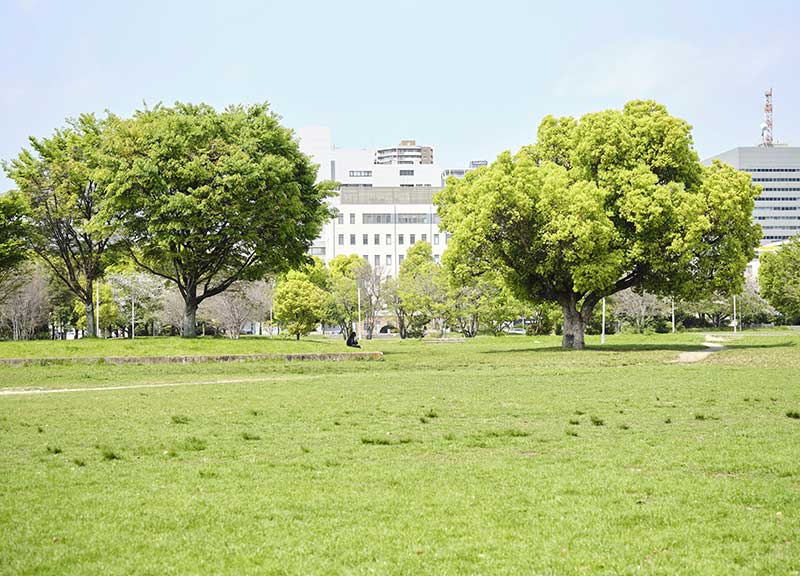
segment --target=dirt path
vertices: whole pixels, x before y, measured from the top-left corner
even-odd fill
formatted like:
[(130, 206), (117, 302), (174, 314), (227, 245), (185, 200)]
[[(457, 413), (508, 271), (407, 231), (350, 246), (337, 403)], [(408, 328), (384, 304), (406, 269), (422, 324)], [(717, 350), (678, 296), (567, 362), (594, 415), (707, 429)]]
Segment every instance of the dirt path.
[(717, 336), (710, 335), (706, 335), (703, 344), (709, 349), (702, 351), (694, 351), (682, 352), (675, 362), (678, 363), (693, 363), (702, 361), (709, 357), (712, 354), (726, 349), (726, 347), (722, 344), (728, 340)]
[(53, 389), (37, 388), (22, 388), (0, 389), (0, 396), (33, 395), (65, 393), (122, 390), (189, 386), (206, 385), (217, 385), (282, 381), (293, 380), (305, 380), (317, 378), (320, 376), (294, 376), (251, 378), (223, 380), (198, 381), (165, 383), (149, 383), (113, 386), (70, 388)]

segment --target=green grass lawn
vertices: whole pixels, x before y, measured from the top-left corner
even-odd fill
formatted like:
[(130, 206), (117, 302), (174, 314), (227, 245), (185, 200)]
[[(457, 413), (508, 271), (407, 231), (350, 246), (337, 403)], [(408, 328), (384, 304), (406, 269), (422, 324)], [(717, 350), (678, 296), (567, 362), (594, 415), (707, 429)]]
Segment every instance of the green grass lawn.
[[(503, 337), (448, 344), (384, 340), (364, 342), (365, 349), (385, 352), (380, 362), (264, 362), (137, 366), (80, 365), (0, 367), (0, 392), (21, 388), (80, 388), (141, 385), (137, 388), (21, 396), (0, 394), (0, 574), (791, 574), (800, 571), (800, 413), (800, 341), (800, 335), (743, 336), (699, 364), (674, 363), (681, 351), (699, 349), (703, 335), (612, 336), (604, 347), (592, 336), (587, 352), (561, 352), (556, 337)], [(153, 354), (211, 353), (290, 352), (344, 347), (337, 341), (145, 341), (105, 342), (70, 351), (82, 355)], [(0, 345), (2, 356), (63, 356), (67, 342)]]
[(200, 337), (190, 340), (166, 337), (148, 337), (133, 339), (87, 339), (56, 341), (38, 341), (22, 342), (0, 341), (0, 358), (86, 357), (123, 356), (235, 354), (289, 353), (312, 352), (341, 352), (347, 350), (343, 338), (323, 337), (306, 338), (299, 341), (280, 337), (243, 337), (237, 340), (225, 338), (206, 338)]

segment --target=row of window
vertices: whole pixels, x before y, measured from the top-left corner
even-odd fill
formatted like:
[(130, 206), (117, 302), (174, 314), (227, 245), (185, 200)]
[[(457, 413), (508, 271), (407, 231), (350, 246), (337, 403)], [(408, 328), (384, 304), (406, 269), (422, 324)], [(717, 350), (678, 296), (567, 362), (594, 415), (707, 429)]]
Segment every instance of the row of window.
[[(386, 267), (391, 267), (393, 262), (393, 258), (391, 254), (385, 255), (384, 263)], [(381, 256), (376, 254), (377, 255), (373, 255), (373, 260), (372, 262), (375, 267), (381, 267)], [(436, 254), (434, 256), (434, 260), (437, 264), (440, 263), (440, 255)], [(404, 261), (404, 255), (398, 255), (398, 265)], [(363, 255), (364, 260), (369, 263), (370, 261), (369, 255)]]
[[(372, 245), (381, 245), (381, 234), (374, 234), (373, 237)], [(369, 245), (370, 234), (362, 234), (361, 245)], [(397, 234), (397, 241), (398, 245), (405, 245), (405, 234)], [(408, 234), (409, 245), (414, 245), (417, 240), (417, 234)], [(349, 234), (349, 245), (356, 245), (357, 234)], [(439, 245), (440, 241), (440, 234), (433, 234), (432, 245)], [(338, 234), (338, 245), (345, 245), (345, 234)], [(392, 245), (392, 234), (385, 234), (385, 245)], [(420, 242), (428, 242), (428, 234), (420, 234)], [(447, 236), (445, 236), (445, 243), (447, 240)]]
[(786, 240), (790, 238), (791, 237), (786, 235), (778, 236), (768, 235), (770, 236), (763, 236), (764, 241), (765, 240), (779, 240), (777, 241)]
[(743, 170), (750, 172), (800, 172), (800, 168), (746, 168)]
[(762, 190), (767, 191), (800, 191), (800, 187), (766, 187)]
[(800, 178), (785, 177), (777, 178), (772, 178), (766, 177), (768, 178), (753, 178), (752, 181), (755, 182), (781, 182), (785, 181), (790, 182), (799, 182)]
[(768, 230), (800, 230), (800, 226), (786, 225), (778, 225), (772, 226), (768, 225), (764, 225), (761, 229)]
[(757, 202), (762, 201), (795, 201), (800, 200), (800, 197), (760, 197), (755, 199)]
[(353, 170), (349, 171), (349, 176), (352, 177), (371, 177), (372, 175), (372, 171), (370, 170)]
[(757, 207), (758, 210), (787, 211), (797, 211), (800, 207), (794, 206), (789, 207), (783, 206), (761, 206)]
[[(423, 213), (362, 213), (362, 224), (432, 224), (438, 224), (440, 220), (439, 216), (435, 214)], [(349, 213), (349, 224), (356, 224), (356, 213)], [(344, 225), (344, 213), (339, 212), (337, 219), (338, 223)]]
[(793, 215), (785, 216), (773, 215), (768, 216), (754, 216), (754, 220), (797, 220), (799, 216)]

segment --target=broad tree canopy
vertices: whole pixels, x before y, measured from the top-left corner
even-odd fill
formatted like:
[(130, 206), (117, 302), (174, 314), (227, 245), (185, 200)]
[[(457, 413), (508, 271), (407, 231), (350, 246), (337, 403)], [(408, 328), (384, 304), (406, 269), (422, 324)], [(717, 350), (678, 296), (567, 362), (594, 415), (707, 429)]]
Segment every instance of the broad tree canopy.
[(800, 319), (800, 236), (796, 236), (791, 240), (783, 244), (777, 252), (764, 254), (760, 256), (759, 278), (761, 293), (768, 302), (783, 315), (784, 321), (789, 322)]
[(118, 241), (117, 214), (105, 208), (107, 191), (102, 142), (107, 124), (106, 120), (97, 120), (93, 115), (85, 114), (69, 122), (66, 127), (55, 131), (51, 137), (42, 139), (30, 138), (31, 150), (23, 150), (16, 159), (4, 166), (8, 174), (16, 183), (29, 209), (28, 219), (30, 224), (26, 238), (29, 247), (46, 263), (57, 278), (81, 300), (87, 319), (87, 334), (94, 336), (93, 301), (93, 284), (115, 260)]
[(131, 253), (140, 267), (175, 282), (185, 302), (183, 336), (194, 337), (196, 308), (201, 301), (224, 291), (236, 280), (253, 280), (297, 266), (307, 259), (306, 252), (329, 215), (325, 200), (332, 186), (315, 183), (317, 168), (301, 153), (291, 131), (279, 125), (279, 119), (265, 103), (251, 106), (232, 106), (219, 113), (209, 106), (177, 103), (173, 108), (161, 107), (137, 112), (131, 120), (117, 120), (109, 149), (115, 159), (108, 167), (113, 176), (111, 207), (122, 214)]
[(448, 251), (455, 251), (452, 257), (475, 274), (497, 268), (517, 295), (530, 301), (557, 301), (564, 313), (564, 347), (583, 348), (585, 327), (595, 305), (603, 297), (634, 286), (659, 294), (692, 297), (716, 291), (738, 291), (743, 281), (743, 271), (761, 237), (760, 228), (751, 222), (751, 212), (758, 192), (747, 175), (719, 162), (704, 168), (693, 147), (689, 124), (669, 115), (665, 107), (651, 101), (633, 101), (622, 109), (588, 114), (579, 119), (546, 117), (539, 126), (537, 142), (512, 155), (506, 151), (489, 167), (468, 173), (463, 180), (451, 179), (436, 200), (443, 227), (454, 234)]
[(21, 197), (15, 193), (0, 194), (0, 279), (10, 272), (25, 259), (27, 249), (25, 240), (26, 236), (26, 227), (24, 218), (26, 211)]

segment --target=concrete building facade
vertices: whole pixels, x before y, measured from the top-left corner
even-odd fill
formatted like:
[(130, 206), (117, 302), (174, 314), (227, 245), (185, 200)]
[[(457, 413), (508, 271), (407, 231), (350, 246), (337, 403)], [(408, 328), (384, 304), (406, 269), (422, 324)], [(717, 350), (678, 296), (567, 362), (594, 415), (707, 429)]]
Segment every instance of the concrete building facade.
[(753, 215), (754, 221), (761, 225), (763, 233), (762, 245), (774, 244), (785, 241), (800, 232), (800, 147), (775, 146), (773, 147), (738, 147), (708, 159), (706, 163), (718, 159), (750, 174), (754, 184), (762, 186), (762, 192), (756, 200)]
[(410, 148), (409, 140), (394, 148), (398, 153), (391, 162), (392, 153), (378, 153), (392, 148), (354, 150), (334, 148), (328, 128), (306, 128), (298, 131), (301, 150), (310, 156), (319, 166), (318, 180), (334, 180), (339, 183), (338, 195), (330, 201), (338, 214), (324, 228), (322, 234), (311, 248), (311, 253), (327, 262), (336, 256), (355, 254), (364, 258), (374, 267), (381, 269), (384, 275), (396, 277), (409, 248), (419, 241), (431, 243), (434, 259), (439, 262), (450, 238), (440, 227), (439, 219), (432, 201), (434, 194), (443, 188), (445, 177), (450, 175), (463, 176), (466, 170), (445, 171), (433, 161), (433, 149), (430, 150), (430, 163), (427, 153), (420, 152), (416, 158), (399, 160), (402, 147)]
[(375, 151), (375, 164), (400, 164), (404, 165), (423, 164), (433, 164), (433, 148), (429, 146), (418, 146), (415, 140), (402, 140), (397, 147), (380, 148)]

